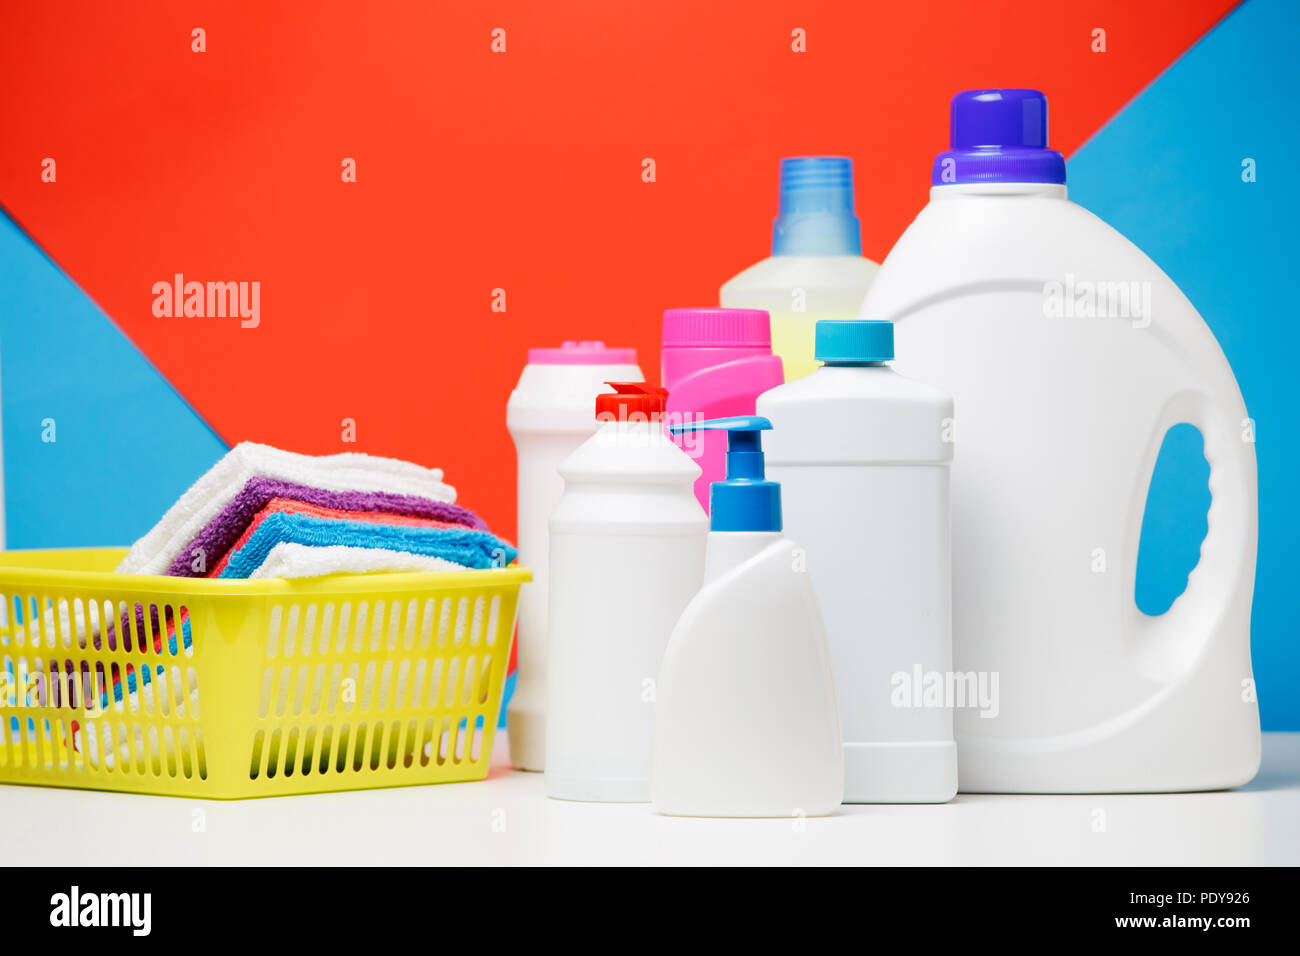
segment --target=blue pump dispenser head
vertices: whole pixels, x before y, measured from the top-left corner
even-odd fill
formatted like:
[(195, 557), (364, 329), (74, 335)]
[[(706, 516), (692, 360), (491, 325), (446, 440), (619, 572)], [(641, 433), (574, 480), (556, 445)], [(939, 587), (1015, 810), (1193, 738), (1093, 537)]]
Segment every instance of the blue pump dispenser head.
[(728, 449), (726, 457), (726, 479), (712, 483), (710, 489), (711, 531), (743, 531), (758, 532), (781, 531), (782, 524), (779, 483), (766, 479), (760, 432), (773, 428), (768, 419), (756, 416), (738, 417), (674, 424), (668, 429), (674, 434), (704, 430), (723, 430), (728, 432)]

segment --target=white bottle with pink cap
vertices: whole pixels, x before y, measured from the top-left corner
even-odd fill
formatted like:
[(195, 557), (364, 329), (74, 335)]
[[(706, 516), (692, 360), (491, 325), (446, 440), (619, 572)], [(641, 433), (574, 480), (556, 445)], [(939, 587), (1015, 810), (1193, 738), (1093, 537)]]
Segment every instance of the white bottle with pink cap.
[[(758, 309), (680, 308), (664, 312), (661, 360), (661, 382), (668, 391), (667, 417), (670, 424), (753, 415), (758, 395), (785, 382), (781, 357), (772, 353), (769, 313)], [(725, 479), (726, 437), (717, 432), (707, 431), (679, 435), (677, 441), (703, 469), (695, 485), (696, 497), (708, 512), (711, 483)]]
[(558, 471), (558, 464), (594, 433), (596, 426), (592, 411), (596, 394), (611, 391), (604, 383), (611, 381), (643, 381), (634, 348), (608, 348), (600, 341), (565, 342), (560, 348), (535, 348), (528, 351), (528, 362), (507, 405), (507, 425), (517, 452), (517, 540), (520, 563), (530, 569), (534, 578), (520, 593), (517, 646), (518, 652), (516, 684), (507, 715), (511, 760), (517, 769), (540, 771), (544, 770), (548, 568), (548, 519), (563, 494), (564, 482)]

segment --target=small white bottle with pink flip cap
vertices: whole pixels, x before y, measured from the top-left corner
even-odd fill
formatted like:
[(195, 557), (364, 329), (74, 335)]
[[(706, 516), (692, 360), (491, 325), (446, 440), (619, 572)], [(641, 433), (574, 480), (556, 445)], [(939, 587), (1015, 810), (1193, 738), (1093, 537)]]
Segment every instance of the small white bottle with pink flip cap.
[(596, 394), (612, 391), (604, 382), (644, 380), (632, 348), (608, 348), (600, 341), (566, 341), (560, 348), (530, 348), (527, 363), (507, 405), (507, 426), (517, 450), (517, 540), (520, 564), (532, 570), (532, 582), (522, 587), (519, 601), (518, 660), (515, 691), (506, 710), (511, 761), (518, 770), (544, 771), (548, 569), (548, 519), (563, 494), (564, 482), (558, 471), (559, 464), (597, 430), (592, 411)]

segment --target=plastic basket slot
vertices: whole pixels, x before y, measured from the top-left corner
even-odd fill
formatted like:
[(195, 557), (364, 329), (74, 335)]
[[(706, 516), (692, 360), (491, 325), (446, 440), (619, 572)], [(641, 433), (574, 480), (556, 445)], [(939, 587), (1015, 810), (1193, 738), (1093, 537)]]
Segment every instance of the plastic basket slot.
[(484, 725), (484, 718), (480, 716), (473, 721), (470, 739), (470, 751), (469, 758), (471, 762), (476, 763), (479, 761), (482, 755), (482, 745), (485, 734)]
[(437, 604), (433, 598), (426, 598), (420, 620), (419, 648), (422, 652), (427, 651), (431, 643), (436, 626), (436, 614)]
[(283, 657), (293, 657), (298, 646), (299, 633), (301, 613), (299, 605), (295, 603), (289, 606), (286, 618), (286, 624), (283, 638), (284, 644)]
[(424, 700), (425, 684), (426, 678), (430, 670), (428, 660), (422, 656), (415, 660), (410, 688), (410, 705), (413, 710), (421, 707)]
[(453, 657), (448, 664), (447, 671), (446, 690), (443, 702), (443, 707), (450, 708), (455, 706), (462, 675), (462, 659), (458, 657)]
[(368, 601), (358, 601), (355, 610), (355, 617), (351, 649), (353, 654), (360, 654), (364, 645), (370, 606)]
[(376, 721), (373, 727), (370, 754), (369, 768), (373, 771), (379, 769), (381, 763), (387, 730), (387, 725), (382, 721)]
[(290, 691), (292, 670), (290, 666), (284, 665), (279, 672), (276, 692), (275, 717), (281, 717), (285, 715), (288, 703), (288, 696)]
[(328, 602), (323, 606), (319, 625), (316, 631), (318, 653), (324, 655), (330, 653), (331, 639), (333, 633), (335, 609), (332, 602)]
[(283, 764), (283, 772), (286, 777), (291, 777), (295, 772), (300, 731), (298, 727), (293, 727), (287, 732)]
[(194, 766), (191, 751), (192, 742), (188, 731), (183, 725), (179, 730), (179, 735), (181, 766), (181, 771), (186, 779), (192, 779), (194, 770)]
[(258, 708), (258, 716), (260, 720), (266, 718), (274, 690), (274, 668), (269, 666), (263, 669)]
[(261, 764), (263, 747), (266, 735), (264, 730), (260, 729), (254, 732), (253, 746), (251, 755), (249, 772), (250, 778), (255, 780), (261, 775)]
[(316, 743), (317, 731), (315, 725), (310, 725), (304, 731), (302, 737), (301, 761), (300, 770), (301, 774), (305, 776), (312, 772), (314, 751)]
[(336, 758), (335, 767), (337, 773), (343, 773), (347, 765), (347, 759), (350, 734), (350, 728), (349, 724), (343, 723), (339, 730), (335, 751)]
[(411, 598), (407, 603), (404, 618), (404, 629), (402, 639), (402, 648), (404, 652), (410, 652), (413, 648), (415, 643), (417, 626), (419, 622), (419, 604), (417, 599)]
[(388, 625), (387, 632), (386, 649), (390, 654), (396, 651), (401, 635), (400, 631), (402, 620), (402, 603), (395, 600), (387, 603)]
[(196, 727), (194, 731), (194, 745), (198, 776), (200, 780), (206, 780), (208, 775), (207, 773), (206, 754), (204, 742), (204, 735), (201, 727)]
[(267, 745), (267, 753), (265, 763), (265, 774), (268, 779), (273, 779), (277, 774), (279, 769), (280, 751), (282, 732), (281, 728), (276, 728), (271, 731)]
[(346, 652), (350, 644), (352, 606), (350, 601), (343, 601), (339, 607), (339, 614), (335, 632), (334, 650), (337, 654)]
[(453, 642), (453, 646), (458, 647), (462, 646), (465, 642), (470, 623), (469, 610), (469, 600), (465, 597), (460, 597), (457, 603)]
[(422, 767), (427, 767), (430, 761), (433, 745), (436, 735), (437, 721), (432, 717), (428, 717), (424, 722), (418, 746), (419, 760)]
[(148, 750), (148, 765), (154, 776), (162, 776), (162, 748), (157, 726), (149, 726), (147, 734)]
[(447, 667), (443, 658), (438, 656), (431, 662), (431, 671), (428, 689), (427, 707), (434, 709), (438, 708)]
[(375, 660), (370, 660), (366, 665), (364, 673), (364, 679), (361, 686), (360, 705), (362, 711), (367, 711), (371, 709), (374, 702), (375, 676), (377, 666)]
[(325, 725), (321, 731), (318, 770), (320, 774), (325, 774), (329, 771), (333, 745), (333, 726)]
[(402, 764), (404, 768), (411, 768), (414, 762), (419, 740), (419, 729), (418, 722), (414, 719), (410, 719), (407, 724), (405, 739), (405, 745), (402, 756)]
[(355, 737), (354, 750), (352, 766), (353, 771), (358, 772), (363, 768), (368, 740), (367, 730), (368, 726), (366, 722), (360, 722), (357, 726)]
[(301, 716), (307, 699), (309, 680), (309, 667), (305, 664), (301, 664), (298, 669), (293, 696), (292, 714), (296, 717)]
[(493, 647), (497, 640), (497, 636), (500, 620), (500, 612), (501, 600), (500, 595), (494, 595), (491, 600), (489, 607), (486, 637), (486, 646)]
[(400, 752), (403, 727), (401, 721), (393, 720), (388, 727), (388, 744), (386, 758), (386, 767), (390, 770), (395, 769)]
[(318, 609), (314, 603), (306, 606), (304, 610), (303, 623), (301, 635), (301, 654), (308, 657), (311, 653), (315, 644), (319, 643), (316, 639)]
[(483, 631), (486, 624), (487, 613), (486, 615), (487, 601), (481, 596), (474, 599), (471, 624), (469, 635), (469, 643), (471, 647), (477, 647), (484, 639)]
[(473, 700), (477, 686), (477, 657), (471, 653), (463, 659), (463, 672), (458, 704), (461, 708), (468, 707)]
[(455, 760), (458, 764), (462, 762), (468, 757), (470, 749), (470, 742), (475, 730), (473, 719), (465, 719), (458, 722), (457, 727), (457, 738), (455, 754)]
[(312, 672), (311, 691), (308, 712), (314, 716), (322, 713), (326, 688), (326, 666), (322, 663), (318, 663)]
[(379, 687), (377, 698), (377, 707), (382, 710), (392, 706), (391, 693), (393, 689), (393, 672), (394, 668), (392, 660), (385, 660), (380, 671)]
[[(412, 668), (410, 659), (403, 659), (398, 664), (396, 671), (396, 680), (393, 688), (392, 707), (398, 710), (406, 709), (408, 702), (409, 677)], [(390, 671), (392, 662), (388, 662), (385, 669)]]
[[(187, 677), (187, 693), (184, 699), (189, 708), (188, 713), (190, 717), (197, 721), (200, 717), (201, 699), (197, 669), (192, 665), (188, 665), (185, 670)], [(179, 674), (179, 668), (173, 669)]]
[(474, 703), (481, 708), (488, 703), (492, 688), (492, 658), (486, 655), (481, 659), (478, 683), (478, 694)]
[(162, 729), (163, 742), (166, 761), (165, 766), (168, 778), (176, 778), (178, 774), (178, 760), (179, 756), (176, 732), (171, 725), (164, 725)]
[(450, 638), (454, 615), (453, 598), (447, 597), (441, 601), (441, 608), (439, 619), (437, 641), (437, 648), (441, 650), (447, 648)]
[(329, 681), (324, 699), (324, 705), (327, 714), (334, 714), (340, 701), (343, 675), (342, 664), (337, 661), (329, 671)]

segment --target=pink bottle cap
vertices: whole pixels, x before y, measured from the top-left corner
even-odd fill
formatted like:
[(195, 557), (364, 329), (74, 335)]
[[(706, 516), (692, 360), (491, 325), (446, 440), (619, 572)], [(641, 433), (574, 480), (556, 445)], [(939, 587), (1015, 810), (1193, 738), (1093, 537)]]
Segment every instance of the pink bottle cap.
[(527, 364), (540, 365), (635, 365), (637, 361), (635, 348), (607, 348), (603, 341), (566, 341), (558, 348), (529, 348), (528, 353)]
[(770, 348), (771, 343), (769, 314), (766, 310), (714, 308), (677, 308), (664, 311), (662, 343), (663, 347)]

